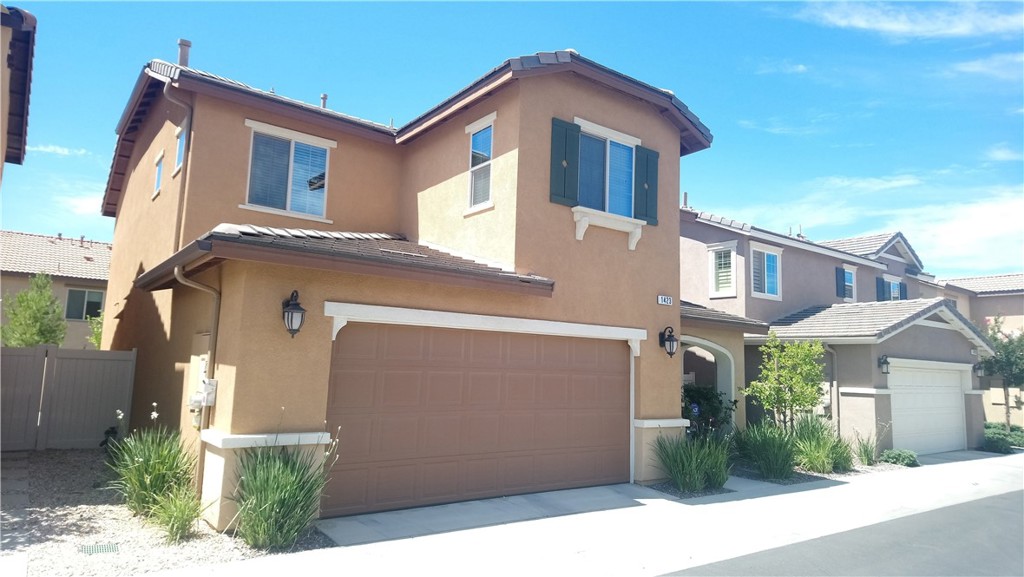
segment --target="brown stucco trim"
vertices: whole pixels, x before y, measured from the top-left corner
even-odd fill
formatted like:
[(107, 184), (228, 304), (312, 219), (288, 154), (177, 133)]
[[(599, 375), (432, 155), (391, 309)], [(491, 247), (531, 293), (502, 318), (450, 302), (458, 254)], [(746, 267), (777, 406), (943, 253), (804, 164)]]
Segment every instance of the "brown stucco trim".
[(36, 29), (36, 18), (30, 13), (19, 8), (4, 6), (0, 22), (2, 26), (12, 30), (10, 46), (3, 46), (5, 58), (4, 65), (10, 67), (10, 85), (3, 88), (7, 93), (3, 97), (9, 99), (9, 108), (7, 122), (6, 148), (4, 152), (4, 162), (21, 165), (25, 156), (27, 140), (27, 132)]
[(552, 282), (526, 282), (517, 278), (488, 278), (477, 274), (432, 270), (419, 270), (387, 263), (370, 263), (344, 257), (319, 255), (269, 247), (252, 246), (221, 239), (213, 240), (200, 239), (192, 243), (168, 259), (138, 277), (134, 283), (137, 288), (149, 291), (161, 290), (175, 286), (174, 269), (178, 266), (185, 268), (186, 275), (195, 273), (226, 260), (247, 261), (365, 275), (380, 276), (405, 280), (446, 284), (481, 289), (551, 297), (554, 287)]

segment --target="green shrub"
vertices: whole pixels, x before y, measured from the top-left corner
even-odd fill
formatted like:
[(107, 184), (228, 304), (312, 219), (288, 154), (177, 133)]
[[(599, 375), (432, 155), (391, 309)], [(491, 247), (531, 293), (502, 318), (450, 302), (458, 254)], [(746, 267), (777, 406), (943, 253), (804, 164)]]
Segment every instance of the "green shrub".
[(990, 452), (1009, 454), (1013, 452), (1009, 434), (1005, 430), (993, 429), (985, 429), (984, 436), (983, 450)]
[(655, 454), (661, 463), (661, 467), (680, 491), (689, 492), (697, 492), (707, 489), (720, 489), (728, 479), (730, 470), (729, 459), (729, 442), (724, 439), (713, 437), (689, 439), (682, 435), (676, 436), (659, 436), (654, 443)]
[(1008, 443), (1013, 446), (1024, 447), (1024, 428), (1018, 425), (1011, 425), (1009, 432), (1007, 432), (1005, 423), (997, 422), (987, 422), (984, 424), (986, 437), (990, 431), (997, 431), (1006, 435)]
[(739, 444), (739, 451), (741, 456), (754, 463), (763, 477), (767, 479), (789, 479), (792, 475), (795, 462), (795, 451), (793, 437), (781, 427), (767, 421), (762, 422), (747, 428), (744, 432)]
[(179, 485), (166, 494), (158, 496), (150, 511), (150, 515), (167, 533), (168, 542), (176, 543), (190, 536), (193, 532), (203, 509), (195, 489), (190, 485)]
[(872, 434), (866, 438), (862, 438), (858, 432), (855, 432), (855, 444), (857, 456), (859, 460), (863, 465), (870, 466), (875, 464), (877, 456), (877, 444)]
[[(737, 401), (726, 401), (725, 393), (718, 391), (712, 387), (688, 385), (683, 390), (682, 416), (690, 421), (690, 432), (700, 436), (706, 436), (721, 431), (727, 431), (731, 425)], [(698, 415), (694, 415), (693, 410), (694, 403), (699, 407)]]
[(292, 546), (318, 516), (321, 495), (327, 481), (329, 455), (333, 452), (333, 444), (330, 450), (320, 454), (319, 449), (279, 447), (258, 447), (245, 451), (239, 459), (238, 482), (235, 500), (238, 506), (236, 533), (249, 546), (264, 549), (280, 549)]
[(909, 467), (915, 467), (920, 466), (915, 452), (907, 449), (885, 449), (879, 458), (879, 461)]
[(830, 473), (833, 469), (833, 446), (836, 440), (831, 428), (825, 420), (812, 415), (802, 415), (796, 421), (793, 428), (793, 435), (796, 463), (802, 468), (813, 472), (824, 473)]
[(832, 446), (832, 453), (833, 471), (838, 472), (847, 472), (854, 470), (854, 459), (853, 450), (849, 441), (836, 435), (834, 444)]
[(706, 466), (705, 470), (708, 489), (720, 489), (727, 483), (731, 470), (731, 466), (729, 462), (730, 453), (728, 440), (723, 438), (708, 438), (703, 441), (705, 445), (706, 459)]
[(142, 515), (149, 514), (159, 497), (170, 493), (177, 487), (191, 487), (196, 463), (196, 457), (182, 446), (179, 433), (162, 426), (156, 426), (132, 432), (124, 439), (112, 442), (109, 455), (109, 466), (114, 470), (116, 477), (110, 486), (123, 497), (126, 504), (133, 514)]

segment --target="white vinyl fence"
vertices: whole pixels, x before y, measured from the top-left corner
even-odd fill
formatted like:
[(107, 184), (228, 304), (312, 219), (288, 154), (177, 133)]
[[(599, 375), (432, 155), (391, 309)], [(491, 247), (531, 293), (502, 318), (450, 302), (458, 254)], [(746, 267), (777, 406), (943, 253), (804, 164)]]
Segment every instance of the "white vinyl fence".
[(0, 451), (89, 448), (98, 448), (107, 428), (116, 424), (115, 413), (118, 409), (125, 413), (125, 423), (129, 422), (136, 351), (105, 351), (62, 349), (52, 345), (42, 345), (29, 348), (0, 348)]

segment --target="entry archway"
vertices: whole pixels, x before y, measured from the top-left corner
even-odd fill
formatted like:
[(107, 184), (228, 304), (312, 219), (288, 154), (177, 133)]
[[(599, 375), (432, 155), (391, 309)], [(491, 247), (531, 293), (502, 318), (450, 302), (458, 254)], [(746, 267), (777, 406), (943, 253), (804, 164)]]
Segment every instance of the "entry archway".
[[(682, 352), (681, 359), (683, 367), (684, 380), (687, 372), (697, 372), (688, 370), (686, 363), (686, 358), (695, 359), (698, 364), (713, 360), (714, 366), (712, 373), (715, 390), (724, 394), (724, 401), (729, 404), (736, 400), (735, 367), (735, 359), (729, 350), (711, 341), (702, 338), (684, 334), (678, 337)], [(735, 412), (733, 416), (733, 424), (744, 421), (745, 415), (741, 403), (737, 403)]]

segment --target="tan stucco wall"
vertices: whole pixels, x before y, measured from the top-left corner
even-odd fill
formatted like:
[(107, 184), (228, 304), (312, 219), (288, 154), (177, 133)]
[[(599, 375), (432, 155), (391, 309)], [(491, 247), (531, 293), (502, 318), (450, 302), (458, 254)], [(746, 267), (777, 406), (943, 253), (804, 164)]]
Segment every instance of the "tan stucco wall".
[[(51, 276), (53, 293), (61, 303), (62, 310), (66, 312), (68, 289), (106, 290), (106, 282), (86, 279), (77, 279), (55, 276)], [(95, 349), (86, 339), (92, 334), (88, 321), (68, 319), (67, 324), (67, 331), (61, 347), (75, 349)], [(16, 294), (30, 287), (30, 276), (17, 273), (2, 273), (0, 277), (0, 289), (4, 303), (12, 302)], [(2, 321), (6, 325), (6, 306), (4, 306)]]
[(1024, 394), (1020, 387), (1009, 387), (1008, 391), (1002, 387), (1002, 379), (997, 377), (986, 377), (983, 392), (983, 401), (984, 421), (1006, 423), (1006, 402), (1007, 392), (1009, 393), (1010, 419), (1011, 424), (1024, 426)]
[(1002, 328), (1003, 332), (1019, 334), (1024, 331), (1024, 295), (1015, 295), (987, 296), (979, 296), (971, 299), (971, 319), (976, 325), (983, 330), (999, 315), (1003, 320)]

